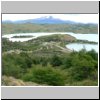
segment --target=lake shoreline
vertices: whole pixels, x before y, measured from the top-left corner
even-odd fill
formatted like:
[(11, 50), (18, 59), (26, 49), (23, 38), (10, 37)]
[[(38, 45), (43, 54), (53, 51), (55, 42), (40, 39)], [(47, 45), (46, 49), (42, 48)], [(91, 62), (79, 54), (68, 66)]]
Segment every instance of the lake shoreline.
[[(22, 42), (29, 41), (35, 39), (39, 37), (40, 39), (42, 36), (46, 37), (44, 36), (57, 35), (63, 34), (64, 35), (69, 35), (76, 38), (77, 40), (76, 41), (72, 41), (71, 43), (71, 41), (67, 43), (66, 42), (65, 46), (66, 48), (66, 43), (68, 45), (70, 45), (74, 43), (79, 44), (80, 43), (82, 45), (89, 45), (89, 43), (91, 47), (91, 44), (93, 48), (95, 49), (93, 46), (98, 45), (98, 35), (96, 34), (77, 34), (70, 32), (53, 32), (55, 33), (51, 32), (53, 33), (46, 32), (42, 33), (44, 32), (41, 32), (37, 33), (24, 33), (14, 34), (4, 35), (1, 37), (5, 38), (9, 38), (7, 39), (13, 42), (20, 42), (18, 41)], [(27, 36), (31, 36), (29, 35), (34, 36), (30, 38), (26, 38)], [(25, 36), (22, 38), (20, 38), (20, 36)], [(15, 37), (17, 38), (14, 38)], [(71, 49), (72, 51), (72, 48)]]

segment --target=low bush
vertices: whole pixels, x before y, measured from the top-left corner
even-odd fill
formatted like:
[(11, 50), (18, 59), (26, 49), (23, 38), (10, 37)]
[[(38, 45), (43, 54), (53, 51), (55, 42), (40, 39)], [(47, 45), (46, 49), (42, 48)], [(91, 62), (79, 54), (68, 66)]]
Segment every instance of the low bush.
[(65, 85), (66, 81), (66, 75), (63, 73), (64, 72), (58, 69), (55, 69), (51, 67), (47, 67), (35, 66), (35, 68), (33, 67), (30, 72), (31, 73), (26, 74), (23, 78), (24, 81), (30, 81), (39, 83), (46, 84), (54, 86), (60, 86)]

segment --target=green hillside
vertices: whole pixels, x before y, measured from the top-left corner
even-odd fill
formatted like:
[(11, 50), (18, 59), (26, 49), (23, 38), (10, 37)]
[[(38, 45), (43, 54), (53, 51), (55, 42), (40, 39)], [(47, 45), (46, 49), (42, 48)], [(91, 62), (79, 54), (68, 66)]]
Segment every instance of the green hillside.
[(3, 74), (2, 81), (2, 85), (13, 85), (17, 86), (21, 85), (25, 86), (30, 85), (35, 85), (59, 86), (97, 86), (98, 84), (98, 52), (97, 54), (94, 50), (88, 51), (87, 51), (84, 49), (78, 52), (72, 51), (65, 47), (66, 44), (77, 41), (77, 39), (69, 35), (64, 35), (58, 34), (56, 35), (44, 36), (36, 38), (37, 39), (30, 40), (26, 42), (12, 42), (4, 38), (2, 40), (2, 76)]
[(2, 23), (2, 34), (9, 34), (13, 33), (11, 34), (16, 33), (27, 33), (42, 32), (67, 32), (82, 33), (88, 33), (86, 34), (91, 33), (98, 33), (98, 25), (96, 24), (33, 24), (29, 23), (23, 24), (14, 24), (8, 23), (8, 24), (6, 23)]

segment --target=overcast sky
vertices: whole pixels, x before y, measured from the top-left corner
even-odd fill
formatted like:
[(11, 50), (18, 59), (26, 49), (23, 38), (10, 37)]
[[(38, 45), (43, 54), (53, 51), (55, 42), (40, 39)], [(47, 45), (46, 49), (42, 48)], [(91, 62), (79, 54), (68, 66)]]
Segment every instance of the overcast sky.
[(15, 21), (20, 20), (33, 19), (43, 17), (47, 17), (51, 16), (55, 18), (58, 18), (64, 20), (69, 20), (77, 22), (88, 23), (98, 23), (99, 21), (99, 15), (97, 14), (2, 14), (2, 20), (5, 21), (3, 20), (8, 20)]

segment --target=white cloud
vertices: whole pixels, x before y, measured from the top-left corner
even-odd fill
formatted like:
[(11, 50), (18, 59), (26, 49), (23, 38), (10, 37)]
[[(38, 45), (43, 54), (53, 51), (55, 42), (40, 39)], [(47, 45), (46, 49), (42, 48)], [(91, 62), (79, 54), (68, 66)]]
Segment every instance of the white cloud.
[(2, 20), (4, 21), (5, 20), (9, 20), (13, 21), (20, 20), (33, 19), (42, 17), (47, 16), (51, 16), (55, 18), (58, 18), (64, 20), (69, 20), (77, 22), (88, 23), (98, 23), (99, 21), (99, 15), (97, 14), (2, 14)]

